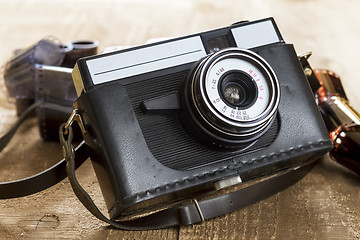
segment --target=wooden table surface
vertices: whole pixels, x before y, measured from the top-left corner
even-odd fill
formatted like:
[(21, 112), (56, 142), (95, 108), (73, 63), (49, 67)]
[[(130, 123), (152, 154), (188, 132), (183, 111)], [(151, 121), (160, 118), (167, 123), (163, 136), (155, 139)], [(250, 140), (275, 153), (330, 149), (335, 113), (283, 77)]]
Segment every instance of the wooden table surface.
[[(14, 49), (27, 46), (47, 35), (54, 35), (65, 42), (74, 39), (98, 39), (102, 48), (121, 45), (139, 45), (149, 39), (161, 37), (174, 37), (220, 27), (245, 19), (254, 20), (270, 16), (274, 17), (286, 42), (294, 44), (298, 53), (313, 50), (311, 61), (313, 67), (331, 69), (341, 76), (345, 89), (352, 104), (356, 109), (360, 110), (360, 63), (359, 59), (360, 47), (360, 2), (356, 0), (342, 1), (334, 0), (312, 1), (294, 1), (290, 0), (254, 1), (157, 0), (153, 1), (139, 0), (80, 0), (73, 1), (19, 0), (0, 0), (0, 41), (2, 45), (0, 49), (0, 62), (4, 63)], [(0, 200), (0, 239), (262, 239), (360, 239), (360, 178), (334, 162), (326, 155), (314, 169), (303, 179), (295, 185), (267, 199), (230, 214), (193, 226), (147, 231), (122, 231), (111, 228), (94, 218), (79, 202), (74, 195), (67, 179), (43, 192), (17, 199)], [(22, 126), (13, 140), (0, 155), (0, 181), (7, 181), (29, 176), (50, 166), (62, 157), (58, 143), (45, 142), (40, 138), (36, 119), (30, 119)], [(106, 211), (97, 181), (90, 162), (88, 161), (76, 172), (80, 181), (102, 210)], [(0, 92), (0, 131), (4, 132), (16, 119), (14, 104), (7, 101), (4, 95)]]

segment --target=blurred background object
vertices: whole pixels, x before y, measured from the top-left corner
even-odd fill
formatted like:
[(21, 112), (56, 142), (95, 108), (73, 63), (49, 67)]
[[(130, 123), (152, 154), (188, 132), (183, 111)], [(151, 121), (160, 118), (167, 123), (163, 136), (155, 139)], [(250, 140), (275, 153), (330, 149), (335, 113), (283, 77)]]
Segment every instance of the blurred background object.
[(73, 67), (79, 58), (97, 54), (98, 42), (94, 40), (89, 40), (71, 41), (63, 45), (60, 40), (53, 36), (49, 36), (43, 38), (29, 47), (21, 49), (17, 49), (12, 52), (12, 56), (7, 60), (1, 68), (0, 76), (3, 93), (7, 96), (9, 101), (15, 101), (17, 115), (20, 116), (33, 104), (39, 104), (36, 108), (36, 114), (39, 124), (38, 123), (41, 136), (44, 140), (53, 140), (58, 141), (58, 129), (62, 122), (66, 122), (73, 109), (72, 105), (77, 97), (71, 75)]
[(338, 76), (332, 71), (320, 69), (315, 69), (314, 71), (321, 85), (315, 94), (318, 105), (331, 138), (334, 148), (330, 153), (331, 158), (360, 175), (360, 115), (355, 109), (350, 106), (349, 101), (346, 95), (339, 76)]

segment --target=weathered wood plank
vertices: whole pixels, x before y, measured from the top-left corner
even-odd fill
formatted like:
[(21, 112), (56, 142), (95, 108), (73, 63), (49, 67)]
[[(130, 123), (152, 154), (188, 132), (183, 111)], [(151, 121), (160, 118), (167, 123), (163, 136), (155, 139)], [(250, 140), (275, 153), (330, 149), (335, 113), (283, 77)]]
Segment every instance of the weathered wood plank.
[[(348, 96), (355, 109), (360, 109), (360, 96), (358, 92), (360, 88), (360, 63), (358, 59), (360, 36), (358, 29), (360, 18), (358, 11), (360, 4), (358, 0), (350, 0), (345, 3), (333, 0), (315, 1), (288, 1), (284, 0), (266, 1), (211, 1), (195, 0), (171, 1), (165, 0), (149, 1), (141, 0), (74, 1), (16, 0), (10, 1), (0, 0), (0, 36), (2, 44), (0, 51), (0, 65), (8, 58), (13, 49), (27, 46), (47, 35), (52, 34), (65, 41), (73, 39), (98, 39), (102, 48), (117, 45), (139, 45), (152, 38), (183, 35), (223, 26), (245, 19), (253, 20), (269, 16), (274, 16), (286, 41), (294, 44), (299, 53), (310, 49), (314, 52), (311, 62), (313, 67), (331, 68), (341, 76)], [(92, 216), (80, 203), (73, 194), (68, 179), (47, 190), (24, 198), (5, 200), (0, 200), (0, 239), (260, 239), (360, 239), (360, 178), (354, 175), (330, 160), (327, 155), (313, 170), (308, 176), (292, 187), (265, 200), (230, 214), (194, 226), (148, 231), (121, 231), (109, 227)], [(7, 148), (0, 155), (0, 181), (28, 176), (51, 165), (61, 157), (60, 149), (57, 143), (44, 143), (38, 135), (37, 122), (34, 118), (25, 124)], [(101, 193), (90, 163), (86, 162), (77, 172), (79, 180), (89, 192), (101, 209), (105, 211)], [(0, 133), (16, 119), (14, 105), (7, 103), (5, 96), (0, 94)]]

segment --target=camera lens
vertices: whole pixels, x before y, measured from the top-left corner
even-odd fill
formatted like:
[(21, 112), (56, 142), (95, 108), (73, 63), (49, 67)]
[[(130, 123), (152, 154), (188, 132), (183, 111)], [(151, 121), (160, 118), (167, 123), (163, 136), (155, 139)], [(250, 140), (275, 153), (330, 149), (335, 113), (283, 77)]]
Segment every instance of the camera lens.
[(226, 104), (237, 109), (245, 109), (251, 106), (255, 103), (257, 96), (257, 88), (256, 84), (249, 74), (241, 71), (230, 71), (229, 73), (225, 74), (219, 82), (220, 86), (219, 90), (221, 98), (225, 101)]
[(279, 84), (275, 74), (269, 64), (262, 58), (252, 51), (235, 48), (226, 48), (210, 55), (195, 64), (184, 83), (184, 94), (183, 98), (186, 126), (190, 126), (191, 134), (196, 134), (197, 137), (218, 145), (235, 147), (242, 144), (252, 142), (262, 136), (270, 127), (276, 115), (280, 97)]

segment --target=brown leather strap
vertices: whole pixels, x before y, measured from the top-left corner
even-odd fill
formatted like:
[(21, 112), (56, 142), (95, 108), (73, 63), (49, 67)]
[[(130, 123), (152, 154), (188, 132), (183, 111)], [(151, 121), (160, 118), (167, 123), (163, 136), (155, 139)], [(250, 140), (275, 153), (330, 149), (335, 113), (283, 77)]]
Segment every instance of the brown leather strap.
[(314, 164), (310, 164), (271, 178), (234, 192), (209, 199), (198, 201), (195, 198), (192, 203), (181, 206), (177, 206), (143, 217), (130, 221), (114, 221), (104, 216), (87, 193), (81, 186), (77, 180), (75, 173), (75, 155), (78, 154), (71, 144), (73, 133), (70, 125), (65, 132), (65, 123), (60, 128), (59, 133), (60, 137), (60, 141), (63, 147), (65, 157), (67, 161), (66, 170), (72, 187), (74, 192), (80, 201), (94, 216), (116, 228), (127, 230), (139, 230), (163, 228), (181, 225), (190, 225), (196, 223), (228, 213), (232, 212), (250, 204), (254, 203), (270, 196), (292, 185), (305, 176), (312, 168)]
[[(0, 182), (0, 199), (6, 199), (20, 197), (30, 195), (39, 192), (48, 188), (56, 184), (61, 181), (67, 177), (66, 172), (66, 162), (64, 158), (51, 167), (35, 175), (22, 179), (6, 182)], [(0, 152), (5, 148), (12, 138), (21, 124), (30, 117), (34, 115), (33, 113), (37, 107), (42, 103), (40, 102), (36, 102), (27, 108), (21, 115), (17, 121), (9, 130), (5, 135), (0, 138)], [(82, 141), (76, 149), (76, 163), (75, 168), (79, 167), (88, 157), (87, 149), (85, 143)]]
[[(64, 124), (60, 129), (60, 140), (66, 157), (56, 164), (42, 172), (31, 177), (14, 181), (0, 183), (0, 199), (13, 198), (29, 195), (43, 190), (59, 182), (68, 176), (75, 194), (82, 203), (94, 216), (116, 228), (131, 230), (155, 229), (183, 225), (190, 225), (234, 211), (268, 197), (288, 187), (295, 183), (307, 174), (311, 169), (313, 164), (308, 165), (250, 186), (234, 192), (209, 199), (198, 201), (195, 198), (190, 204), (176, 206), (147, 216), (130, 221), (124, 221), (120, 222), (114, 221), (104, 216), (94, 203), (91, 198), (78, 182), (75, 175), (75, 169), (83, 163), (88, 157), (87, 147), (83, 141), (76, 149), (71, 145), (73, 132), (71, 126), (66, 140), (63, 133)], [(37, 105), (33, 105), (25, 115), (21, 117), (11, 130), (2, 138), (0, 138), (0, 150), (6, 146), (22, 122), (25, 121)]]

